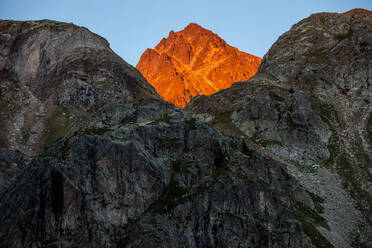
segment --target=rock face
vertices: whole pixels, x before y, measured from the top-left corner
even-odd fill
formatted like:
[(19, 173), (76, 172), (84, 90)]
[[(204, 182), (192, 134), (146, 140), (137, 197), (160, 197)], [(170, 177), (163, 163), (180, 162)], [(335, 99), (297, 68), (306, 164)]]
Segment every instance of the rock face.
[(295, 179), (288, 174), (284, 165), (247, 147), (242, 139), (222, 134), (215, 129), (170, 104), (152, 99), (148, 99), (136, 104), (128, 104), (115, 107), (106, 107), (92, 116), (83, 127), (73, 135), (59, 141), (42, 153), (38, 159), (18, 174), (16, 178), (0, 195), (0, 246), (5, 247), (293, 247), (326, 247), (328, 243), (316, 229), (316, 225), (329, 228), (322, 217), (315, 212), (320, 202), (302, 188)]
[(2, 148), (1, 150), (0, 148), (0, 191), (7, 187), (9, 183), (13, 180), (15, 176), (20, 170), (24, 169), (25, 164), (24, 161), (24, 157), (22, 153), (18, 151), (9, 150), (9, 149)]
[[(61, 133), (64, 137), (48, 145), (41, 154), (26, 166), (22, 154), (8, 149), (0, 149), (0, 247), (284, 247), (331, 247), (330, 242), (322, 236), (322, 230), (329, 230), (329, 225), (320, 214), (323, 208), (321, 198), (305, 190), (294, 177), (289, 175), (285, 164), (272, 158), (263, 152), (250, 148), (244, 139), (223, 134), (210, 125), (195, 118), (190, 114), (162, 101), (139, 73), (111, 52), (103, 39), (83, 29), (72, 25), (47, 21), (21, 23), (5, 21), (7, 26), (2, 27), (2, 38), (19, 37), (4, 44), (2, 63), (2, 102), (20, 103), (23, 96), (34, 101), (18, 108), (10, 107), (6, 113), (5, 128), (9, 128), (9, 123), (26, 123), (25, 121), (13, 122), (17, 116), (41, 116), (48, 124), (51, 117), (43, 112), (31, 112), (37, 107), (64, 108), (54, 124), (42, 130), (64, 131), (64, 117), (74, 120), (71, 131)], [(84, 46), (69, 50), (70, 43)]]
[(372, 202), (371, 172), (372, 154), (372, 69), (372, 11), (357, 9), (342, 14), (330, 13), (314, 14), (293, 26), (289, 31), (281, 36), (265, 56), (255, 77), (248, 82), (237, 83), (230, 88), (210, 96), (201, 96), (196, 98), (187, 106), (187, 110), (212, 123), (220, 130), (242, 136), (254, 146), (275, 158), (288, 164), (289, 170), (307, 190), (322, 198), (324, 208), (322, 214), (331, 228), (327, 231), (319, 226), (318, 230), (336, 247), (368, 247), (372, 245), (372, 217), (370, 209)]
[[(242, 82), (211, 96), (199, 96), (187, 107), (194, 115), (163, 101), (139, 73), (111, 52), (103, 39), (86, 30), (72, 25), (47, 21), (21, 23), (4, 21), (8, 26), (0, 24), (2, 40), (20, 34), (17, 39), (1, 44), (12, 47), (0, 51), (5, 54), (20, 54), (2, 57), (3, 69), (1, 76), (2, 103), (9, 101), (19, 103), (23, 93), (41, 106), (55, 108), (66, 107), (61, 114), (75, 120), (70, 131), (60, 133), (64, 137), (53, 142), (25, 167), (23, 155), (10, 149), (0, 149), (0, 247), (258, 247), (371, 247), (371, 192), (370, 185), (372, 144), (371, 63), (372, 25), (369, 11), (355, 10), (342, 14), (324, 13), (313, 15), (297, 24), (277, 41), (266, 55), (257, 75), (247, 83)], [(19, 113), (40, 116), (27, 107), (9, 107), (5, 121), (6, 129)], [(52, 34), (40, 44), (40, 56), (33, 55), (34, 45), (43, 40), (44, 34)], [(52, 51), (57, 53), (55, 60), (62, 61), (53, 73)], [(209, 124), (198, 119), (195, 115), (209, 121), (223, 131), (234, 135), (223, 134)], [(66, 54), (69, 42), (83, 44)], [(52, 119), (41, 116), (48, 123)], [(58, 118), (54, 123), (65, 123)], [(54, 130), (65, 130), (57, 125)], [(58, 50), (65, 43), (66, 49)]]
[(22, 151), (28, 159), (32, 158), (45, 144), (49, 144), (54, 140), (65, 135), (90, 114), (96, 111), (106, 104), (118, 104), (132, 102), (148, 96), (159, 97), (155, 91), (140, 74), (136, 69), (126, 63), (111, 50), (107, 41), (101, 37), (75, 25), (46, 20), (22, 22), (4, 20), (0, 22), (0, 147), (5, 147)]
[(179, 107), (184, 108), (191, 99), (197, 95), (210, 95), (220, 90), (230, 87), (234, 82), (247, 80), (255, 74), (262, 59), (234, 48), (230, 46), (217, 35), (210, 31), (203, 28), (195, 23), (190, 23), (184, 30), (177, 32), (171, 31), (167, 39), (163, 38), (159, 44), (153, 49), (147, 49), (142, 55), (136, 67), (145, 77), (148, 81), (166, 101), (170, 102)]

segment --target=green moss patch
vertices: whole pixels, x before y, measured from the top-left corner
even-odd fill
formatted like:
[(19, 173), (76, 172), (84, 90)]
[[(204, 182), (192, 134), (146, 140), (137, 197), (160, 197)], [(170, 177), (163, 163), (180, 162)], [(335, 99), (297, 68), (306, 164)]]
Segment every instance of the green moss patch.
[(368, 192), (363, 189), (359, 181), (358, 174), (354, 171), (353, 166), (347, 158), (345, 154), (342, 154), (337, 158), (336, 169), (337, 172), (341, 178), (344, 188), (349, 192), (351, 196), (356, 202), (359, 209), (360, 210), (367, 215), (366, 219), (372, 226), (372, 209), (369, 207), (372, 206), (372, 198)]
[(111, 130), (110, 128), (87, 128), (89, 129), (84, 129), (81, 133), (81, 134), (88, 135), (103, 135), (107, 132)]
[(287, 160), (287, 162), (292, 164), (296, 166), (301, 172), (306, 174), (309, 173), (316, 173), (317, 169), (318, 168), (311, 166), (313, 165), (305, 165), (301, 164), (296, 161), (291, 160)]
[(190, 200), (188, 196), (187, 195), (187, 190), (180, 186), (176, 180), (172, 177), (170, 184), (164, 189), (158, 200), (153, 203), (148, 210), (149, 212), (154, 213), (158, 213), (163, 214), (176, 207), (177, 205), (188, 202)]
[(245, 136), (245, 134), (240, 130), (232, 123), (231, 116), (232, 112), (227, 112), (223, 113), (216, 115), (212, 122), (212, 124), (215, 128), (220, 130), (229, 134), (232, 134), (238, 136)]
[(54, 141), (67, 135), (69, 128), (69, 120), (67, 116), (66, 115), (68, 114), (64, 114), (62, 113), (67, 113), (67, 110), (66, 112), (61, 108), (62, 109), (57, 109), (49, 118), (46, 122), (46, 130), (47, 130), (44, 136), (44, 145), (49, 145)]
[(283, 145), (280, 141), (274, 140), (255, 140), (255, 142), (263, 147), (278, 146), (284, 147), (283, 146)]
[(329, 124), (333, 122), (337, 122), (338, 120), (337, 116), (337, 112), (335, 108), (332, 104), (322, 101), (318, 99), (314, 99), (312, 106), (314, 109), (318, 111), (323, 120)]
[(192, 119), (187, 119), (186, 122), (187, 123), (190, 130), (195, 130), (196, 128), (196, 119), (194, 118), (190, 118)]
[(291, 116), (288, 116), (288, 123), (287, 121), (290, 130), (288, 131), (292, 132), (293, 130), (300, 129), (304, 132), (308, 132), (308, 130), (303, 126), (302, 125), (295, 122), (293, 120)]
[(2, 100), (0, 104), (0, 114), (6, 118), (13, 119), (22, 107), (17, 104), (17, 103), (11, 100)]
[(7, 148), (5, 135), (5, 130), (3, 130), (5, 125), (5, 121), (14, 119), (16, 115), (22, 107), (15, 102), (16, 101), (8, 100), (4, 100), (0, 101), (0, 148)]
[(327, 149), (329, 150), (330, 154), (330, 158), (322, 164), (324, 167), (331, 168), (333, 165), (339, 152), (340, 144), (340, 140), (334, 127), (334, 126), (338, 125), (338, 117), (337, 112), (334, 106), (331, 104), (318, 100), (314, 100), (312, 107), (317, 111), (322, 119), (328, 126), (332, 132), (332, 134), (328, 142)]
[(320, 214), (322, 214), (324, 211), (324, 207), (321, 205), (326, 201), (323, 198), (311, 192), (307, 191), (307, 192), (311, 197), (313, 201), (315, 208), (316, 212)]
[(150, 123), (152, 125), (157, 125), (161, 123), (161, 122), (166, 123), (170, 123), (170, 117), (168, 113), (167, 113), (163, 115), (162, 118), (155, 120)]
[(274, 92), (273, 91), (269, 91), (269, 95), (272, 100), (276, 101), (280, 101), (280, 102), (284, 101), (284, 98), (278, 95)]
[(343, 34), (339, 34), (333, 35), (334, 38), (340, 41), (347, 39), (351, 39), (353, 35), (353, 30), (351, 29), (347, 32), (349, 33)]
[(305, 233), (309, 236), (312, 242), (315, 247), (331, 248), (335, 247), (317, 230), (316, 226), (320, 226), (329, 230), (330, 228), (325, 219), (316, 212), (307, 206), (300, 202), (296, 202), (292, 208), (294, 214), (296, 219), (301, 222), (303, 228)]

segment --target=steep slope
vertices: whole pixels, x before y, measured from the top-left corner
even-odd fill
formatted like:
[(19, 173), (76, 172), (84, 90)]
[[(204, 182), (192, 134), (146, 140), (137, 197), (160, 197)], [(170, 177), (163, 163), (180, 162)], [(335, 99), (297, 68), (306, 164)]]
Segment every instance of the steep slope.
[[(4, 52), (13, 56), (3, 56), (3, 81), (7, 94), (2, 94), (2, 99), (19, 103), (23, 100), (16, 97), (21, 90), (28, 90), (25, 95), (34, 97), (37, 106), (58, 108), (65, 107), (59, 118), (52, 123), (59, 124), (52, 131), (60, 130), (63, 116), (74, 121), (71, 132), (59, 133), (64, 137), (46, 146), (42, 153), (26, 166), (22, 154), (8, 149), (0, 149), (0, 247), (225, 247), (331, 247), (329, 243), (317, 228), (330, 229), (325, 219), (319, 215), (321, 200), (305, 190), (296, 179), (288, 174), (286, 165), (248, 147), (242, 138), (225, 135), (182, 110), (162, 101), (139, 73), (111, 52), (103, 39), (83, 29), (67, 24), (48, 21), (15, 23), (6, 21), (8, 26), (2, 28), (3, 39), (12, 37), (13, 32), (20, 35), (15, 40), (5, 44)], [(31, 109), (21, 107), (21, 112), (18, 108), (10, 109), (5, 113), (25, 114), (40, 116)], [(70, 43), (83, 45), (70, 51)], [(14, 120), (9, 116), (6, 123)]]
[[(92, 114), (65, 137), (54, 142), (29, 164), (25, 167), (22, 154), (6, 149), (0, 149), (0, 247), (282, 247), (369, 247), (371, 239), (369, 217), (369, 200), (371, 131), (371, 88), (369, 71), (371, 59), (371, 33), (370, 11), (359, 10), (343, 15), (326, 13), (314, 15), (296, 25), (279, 39), (266, 56), (259, 74), (248, 83), (239, 83), (214, 95), (197, 97), (188, 108), (225, 131), (237, 134), (244, 138), (223, 134), (185, 111), (161, 100), (133, 67), (123, 67), (123, 61), (109, 65), (97, 63), (105, 60), (105, 53), (93, 52), (79, 58), (75, 66), (84, 66), (83, 75), (97, 77), (96, 69), (105, 68), (114, 75), (119, 71), (119, 78), (108, 82), (108, 88), (100, 91), (93, 84), (99, 97), (106, 96), (111, 99), (115, 82), (121, 82), (129, 97), (120, 102), (113, 99), (97, 105)], [(40, 99), (39, 93), (56, 90), (53, 85), (46, 84), (35, 93)], [(72, 105), (79, 115), (90, 111), (82, 104)], [(74, 35), (81, 34), (79, 41), (90, 34), (79, 28)], [(55, 48), (58, 40), (48, 39), (50, 46)], [(324, 49), (325, 56), (317, 56), (319, 48)], [(32, 44), (37, 36), (25, 39)], [(64, 28), (60, 32), (69, 34), (69, 29)], [(349, 130), (343, 125), (353, 123)], [(79, 99), (74, 94), (73, 103)], [(47, 82), (57, 80), (52, 77)]]
[(235, 48), (230, 46), (217, 35), (210, 31), (203, 28), (195, 23), (190, 23), (184, 30), (177, 32), (171, 31), (167, 39), (163, 38), (159, 44), (153, 49), (147, 49), (142, 55), (136, 67), (145, 77), (148, 81), (166, 101), (170, 102), (179, 107), (184, 108), (191, 98), (197, 95), (209, 95), (218, 91), (229, 87), (235, 82), (249, 79), (255, 74), (261, 61), (261, 58), (240, 51)]
[(372, 11), (356, 9), (343, 14), (329, 13), (314, 14), (293, 26), (289, 31), (281, 36), (265, 56), (255, 77), (248, 82), (234, 84), (231, 88), (209, 96), (201, 96), (194, 99), (185, 109), (212, 123), (221, 130), (244, 137), (251, 145), (288, 164), (288, 168), (305, 188), (323, 199), (323, 216), (330, 226), (329, 230), (317, 228), (335, 247), (370, 247), (372, 243), (372, 217), (371, 212), (372, 198), (371, 177), (372, 151), (371, 127), (372, 119), (372, 41)]
[(126, 63), (111, 50), (107, 41), (101, 37), (88, 31), (87, 29), (70, 24), (46, 20), (21, 22), (4, 20), (0, 22), (0, 148), (5, 147), (22, 151), (28, 159), (32, 158), (43, 146), (66, 134), (90, 114), (96, 111), (106, 104), (116, 104), (132, 102), (145, 97), (160, 98), (155, 91), (140, 74), (136, 69)]
[(328, 227), (323, 218), (318, 215), (315, 210), (319, 204), (318, 200), (303, 190), (296, 180), (287, 173), (284, 165), (248, 148), (242, 139), (227, 136), (172, 105), (157, 100), (149, 99), (137, 103), (104, 108), (89, 119), (85, 126), (73, 135), (59, 141), (42, 153), (37, 160), (19, 173), (0, 194), (0, 247), (7, 247), (294, 247), (329, 247), (329, 243), (316, 231), (316, 226)]

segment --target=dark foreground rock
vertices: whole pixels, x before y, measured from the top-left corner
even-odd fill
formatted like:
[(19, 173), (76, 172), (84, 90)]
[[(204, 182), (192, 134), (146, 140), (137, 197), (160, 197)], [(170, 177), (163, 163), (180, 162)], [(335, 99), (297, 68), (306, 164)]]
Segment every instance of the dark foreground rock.
[(372, 151), (372, 64), (372, 11), (357, 9), (343, 14), (329, 13), (314, 14), (293, 26), (289, 31), (281, 36), (265, 56), (256, 76), (248, 82), (236, 83), (230, 88), (210, 96), (200, 96), (193, 100), (186, 109), (214, 125), (221, 130), (243, 137), (255, 147), (288, 164), (289, 170), (306, 189), (323, 199), (324, 211), (322, 215), (328, 222), (330, 226), (329, 230), (317, 228), (335, 247), (368, 247), (372, 245), (372, 217), (371, 213), (372, 197), (371, 177)]
[(91, 117), (85, 126), (73, 135), (59, 141), (42, 153), (36, 161), (19, 173), (14, 183), (1, 192), (0, 217), (0, 244), (5, 247), (312, 247), (325, 247), (329, 244), (317, 230), (317, 226), (328, 228), (327, 222), (317, 213), (320, 206), (318, 200), (304, 190), (293, 177), (288, 174), (284, 165), (247, 147), (242, 139), (224, 135), (190, 115), (168, 104), (155, 100), (145, 100), (138, 104), (129, 104), (116, 107), (105, 108)]
[(4, 146), (26, 152), (26, 162), (44, 146), (44, 151), (25, 167), (22, 153), (7, 149), (0, 149), (0, 247), (291, 247), (371, 247), (371, 124), (371, 24), (370, 11), (355, 10), (342, 15), (325, 13), (313, 15), (297, 24), (276, 42), (265, 57), (259, 73), (248, 83), (236, 83), (229, 89), (208, 97), (198, 97), (186, 108), (230, 135), (224, 134), (188, 113), (162, 101), (139, 73), (110, 51), (106, 41), (84, 29), (68, 24), (49, 21), (0, 23), (1, 113), (1, 135)]
[(104, 38), (92, 33), (88, 29), (69, 24), (46, 20), (21, 22), (4, 20), (0, 22), (0, 147), (23, 151), (28, 161), (39, 152), (44, 146), (74, 130), (88, 116), (107, 104), (129, 103), (147, 97), (160, 98), (155, 91), (135, 68), (125, 62), (111, 50), (108, 43)]
[(4, 149), (0, 149), (0, 192), (3, 188), (7, 187), (8, 183), (12, 181), (18, 172), (24, 169), (25, 164), (24, 161), (24, 155), (20, 152), (19, 151), (15, 151), (3, 148)]

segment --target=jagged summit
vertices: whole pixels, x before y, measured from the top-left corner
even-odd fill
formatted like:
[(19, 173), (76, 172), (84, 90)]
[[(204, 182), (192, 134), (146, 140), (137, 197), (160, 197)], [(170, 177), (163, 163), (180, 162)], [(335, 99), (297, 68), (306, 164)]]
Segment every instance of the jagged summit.
[(198, 95), (209, 95), (215, 92), (229, 87), (235, 82), (243, 80), (247, 80), (255, 74), (261, 61), (261, 58), (239, 51), (237, 48), (230, 46), (216, 34), (195, 23), (191, 23), (179, 32), (170, 31), (169, 36), (162, 39), (158, 45), (153, 49), (147, 49), (142, 55), (140, 60), (137, 65), (137, 68), (154, 87), (165, 100), (174, 104), (180, 107), (185, 107), (192, 97)]
[(218, 36), (218, 35), (214, 33), (210, 30), (207, 29), (196, 23), (190, 23), (185, 27), (183, 31), (191, 36), (195, 36), (199, 34), (200, 33), (207, 34), (211, 35)]
[(353, 18), (361, 18), (371, 20), (372, 18), (372, 11), (364, 9), (358, 8), (354, 8), (356, 9), (353, 9), (342, 14), (344, 15)]
[(190, 29), (194, 29), (205, 30), (207, 30), (203, 28), (203, 27), (196, 23), (192, 22), (188, 24), (185, 28), (185, 30)]

